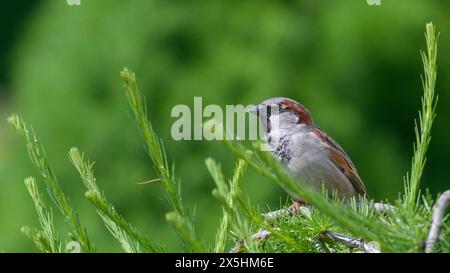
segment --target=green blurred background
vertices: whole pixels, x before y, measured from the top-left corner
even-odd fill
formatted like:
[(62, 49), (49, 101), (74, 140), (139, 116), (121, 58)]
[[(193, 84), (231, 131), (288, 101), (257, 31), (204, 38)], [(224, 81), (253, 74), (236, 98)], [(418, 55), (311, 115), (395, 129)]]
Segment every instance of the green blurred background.
[[(134, 70), (148, 101), (150, 119), (165, 143), (169, 157), (174, 159), (182, 185), (182, 194), (189, 208), (196, 211), (197, 231), (205, 241), (213, 241), (222, 210), (211, 195), (213, 184), (204, 166), (204, 159), (211, 156), (221, 162), (229, 176), (235, 160), (221, 143), (201, 141), (172, 141), (170, 109), (177, 104), (193, 105), (193, 96), (203, 96), (203, 104), (253, 104), (273, 96), (287, 96), (302, 102), (313, 112), (316, 122), (337, 140), (351, 156), (367, 186), (369, 194), (377, 200), (393, 200), (401, 193), (404, 175), (409, 168), (414, 137), (413, 126), (420, 105), (422, 64), (418, 50), (425, 47), (424, 36), (425, 24), (432, 20), (440, 30), (438, 82), (439, 104), (423, 184), (434, 194), (449, 188), (450, 128), (450, 57), (449, 1), (398, 0), (394, 1), (381, 0), (381, 6), (369, 6), (364, 0), (330, 1), (215, 1), (113, 0), (81, 1), (81, 6), (70, 6), (63, 0), (34, 1), (22, 0), (3, 2), (0, 14), (0, 251), (34, 251), (32, 244), (19, 232), (22, 225), (38, 225), (33, 205), (23, 184), (23, 178), (32, 175), (41, 179), (29, 160), (23, 144), (5, 121), (10, 112), (17, 112), (33, 125), (45, 146), (49, 158), (64, 189), (70, 196), (99, 251), (121, 251), (119, 247), (84, 196), (84, 187), (66, 155), (70, 147), (77, 146), (96, 162), (95, 169), (99, 186), (121, 214), (144, 232), (174, 251), (181, 250), (180, 242), (163, 217), (168, 210), (160, 184), (136, 185), (156, 176), (143, 148), (141, 137), (129, 114), (119, 72), (125, 65)], [(270, 181), (252, 172), (247, 172), (244, 189), (255, 203), (263, 207), (278, 207), (287, 195)], [(64, 231), (62, 219), (54, 208), (58, 226)]]

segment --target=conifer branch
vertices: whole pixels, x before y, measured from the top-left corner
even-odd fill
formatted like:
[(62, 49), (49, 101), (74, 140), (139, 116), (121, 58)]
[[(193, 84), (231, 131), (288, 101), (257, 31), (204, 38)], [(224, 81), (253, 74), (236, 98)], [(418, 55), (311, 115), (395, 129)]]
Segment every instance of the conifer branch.
[(219, 229), (216, 236), (216, 243), (213, 252), (220, 253), (225, 251), (225, 246), (230, 228), (235, 218), (238, 213), (236, 208), (237, 196), (240, 190), (240, 184), (246, 165), (246, 163), (242, 160), (238, 160), (233, 176), (228, 187), (223, 176), (220, 165), (216, 163), (213, 159), (208, 158), (206, 161), (206, 165), (216, 185), (216, 189), (213, 191), (213, 195), (219, 200), (222, 206), (223, 216), (220, 223)]
[(45, 237), (44, 236), (41, 230), (39, 230), (36, 228), (27, 226), (23, 226), (20, 230), (34, 245), (37, 249), (43, 253), (50, 253), (51, 249), (49, 243)]
[(53, 220), (53, 216), (52, 211), (47, 209), (43, 201), (38, 189), (37, 183), (33, 177), (27, 177), (24, 182), (29, 193), (34, 203), (38, 217), (41, 228), (41, 230), (33, 230), (25, 228), (24, 233), (36, 243), (37, 241), (38, 248), (45, 252), (53, 253), (57, 253), (61, 252), (61, 244), (54, 226)]
[(380, 253), (380, 249), (378, 245), (373, 243), (368, 243), (361, 239), (355, 239), (349, 236), (331, 231), (327, 229), (324, 233), (324, 236), (332, 240), (343, 243), (352, 248), (357, 248), (362, 250), (363, 252), (368, 253)]
[(424, 93), (422, 99), (421, 98), (422, 107), (419, 113), (419, 123), (415, 122), (415, 134), (416, 140), (414, 146), (414, 152), (412, 160), (411, 174), (406, 176), (404, 201), (409, 207), (414, 208), (417, 206), (420, 182), (426, 161), (426, 154), (431, 138), (431, 130), (434, 119), (436, 115), (435, 112), (438, 98), (435, 94), (435, 89), (437, 69), (437, 50), (438, 34), (436, 34), (436, 27), (431, 23), (426, 24), (426, 32), (425, 34), (427, 47), (426, 52), (421, 51), (421, 55), (424, 67), (424, 76), (421, 76)]
[(147, 252), (163, 252), (163, 249), (155, 242), (146, 238), (130, 224), (120, 215), (116, 212), (115, 208), (109, 203), (104, 195), (100, 191), (96, 183), (96, 179), (94, 175), (93, 168), (94, 163), (84, 159), (76, 147), (70, 149), (69, 154), (69, 158), (79, 173), (82, 181), (88, 190), (86, 194), (87, 199), (94, 205), (98, 213), (104, 222), (107, 228), (110, 232), (120, 243), (125, 252), (134, 253), (141, 252), (141, 245)]
[(137, 84), (135, 74), (124, 68), (120, 73), (123, 81), (127, 97), (136, 123), (143, 136), (146, 144), (146, 148), (151, 159), (154, 165), (154, 168), (162, 182), (165, 193), (170, 206), (173, 211), (167, 214), (166, 218), (172, 225), (190, 249), (194, 252), (202, 252), (204, 248), (197, 238), (194, 228), (193, 222), (183, 205), (181, 197), (181, 189), (178, 180), (175, 176), (174, 171), (174, 165), (169, 165), (166, 153), (162, 142), (157, 135), (147, 117), (147, 110), (144, 97)]
[(78, 215), (74, 207), (72, 206), (70, 201), (61, 188), (54, 172), (47, 160), (43, 146), (38, 139), (35, 132), (32, 128), (28, 128), (22, 118), (15, 114), (12, 114), (8, 119), (9, 123), (24, 140), (28, 151), (29, 156), (32, 162), (38, 170), (46, 183), (47, 189), (53, 201), (62, 214), (65, 218), (71, 235), (81, 246), (85, 252), (94, 252), (95, 250), (89, 240), (85, 229), (81, 224), (79, 220)]

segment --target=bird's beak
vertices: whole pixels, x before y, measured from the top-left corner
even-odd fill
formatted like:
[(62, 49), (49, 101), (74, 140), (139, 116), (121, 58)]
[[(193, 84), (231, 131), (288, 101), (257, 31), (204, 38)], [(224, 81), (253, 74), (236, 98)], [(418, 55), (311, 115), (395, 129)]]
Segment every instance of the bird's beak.
[(253, 114), (259, 116), (259, 105), (255, 105), (257, 106), (254, 106), (248, 109), (247, 112), (251, 114)]

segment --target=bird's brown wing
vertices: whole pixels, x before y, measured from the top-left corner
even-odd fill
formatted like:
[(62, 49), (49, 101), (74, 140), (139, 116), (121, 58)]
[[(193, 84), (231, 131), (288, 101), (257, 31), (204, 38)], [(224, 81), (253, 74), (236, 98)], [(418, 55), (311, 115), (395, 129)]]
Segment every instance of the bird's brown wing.
[(366, 195), (366, 189), (362, 181), (357, 172), (356, 168), (353, 163), (349, 157), (341, 147), (330, 137), (326, 134), (318, 127), (313, 127), (311, 132), (325, 142), (331, 154), (332, 161), (341, 172), (346, 176), (353, 186), (358, 194), (362, 195)]

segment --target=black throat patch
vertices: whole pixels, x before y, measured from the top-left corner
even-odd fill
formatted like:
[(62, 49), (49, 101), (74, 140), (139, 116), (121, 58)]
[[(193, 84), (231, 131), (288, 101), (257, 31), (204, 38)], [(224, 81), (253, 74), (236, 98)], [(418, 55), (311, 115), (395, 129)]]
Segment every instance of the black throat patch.
[(269, 106), (267, 106), (266, 113), (266, 132), (269, 133), (270, 133), (271, 129), (271, 124), (270, 120), (271, 112), (271, 107)]

